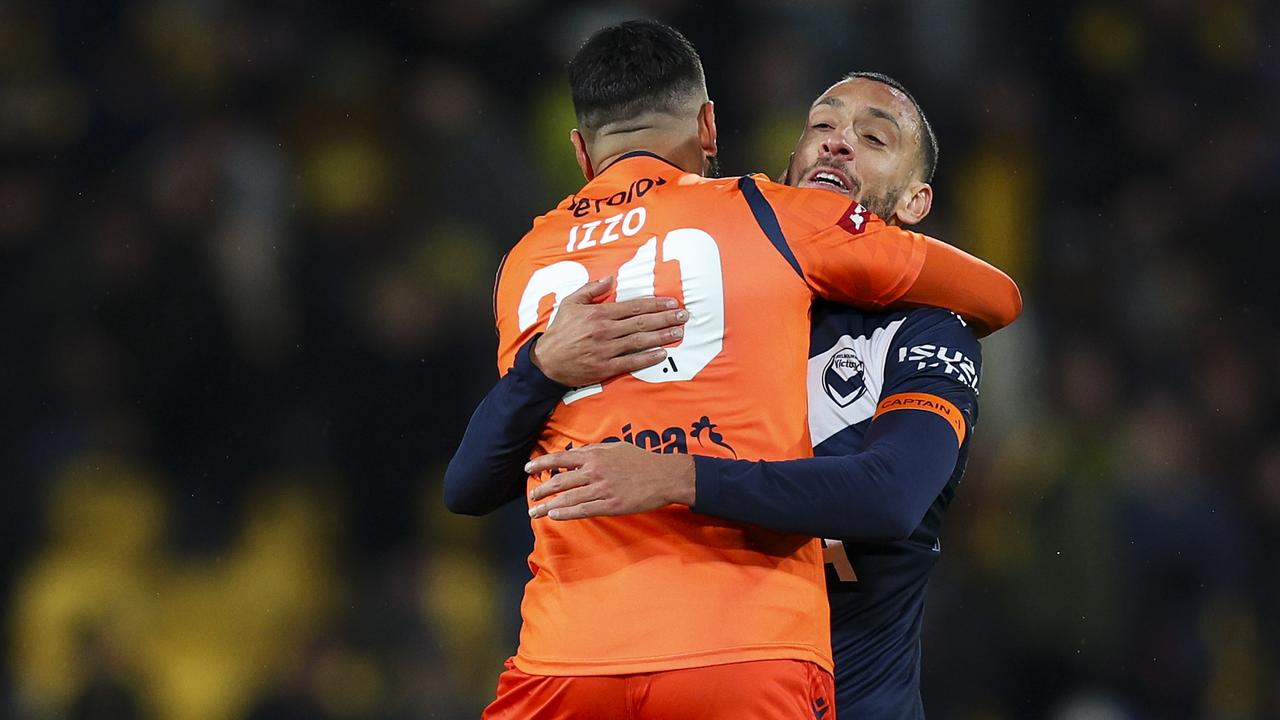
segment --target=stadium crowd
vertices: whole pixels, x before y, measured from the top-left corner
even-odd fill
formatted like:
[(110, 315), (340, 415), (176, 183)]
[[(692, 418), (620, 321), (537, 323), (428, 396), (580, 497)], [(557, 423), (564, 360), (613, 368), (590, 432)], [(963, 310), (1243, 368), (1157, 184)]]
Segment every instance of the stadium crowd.
[(931, 0), (555, 3), (526, 0), (347, 4), (152, 0), (144, 3), (0, 3), (0, 424), (3, 449), (0, 718), (342, 719), (474, 718), (491, 696), (502, 659), (513, 650), (529, 535), (522, 507), (482, 520), (449, 516), (440, 503), (440, 477), (475, 403), (495, 379), (490, 288), (499, 259), (537, 214), (578, 187), (564, 62), (592, 29), (626, 17), (654, 16), (680, 27), (701, 50), (718, 116), (724, 172), (781, 171), (811, 99), (848, 70), (880, 70), (903, 80), (924, 106), (942, 142), (934, 212), (922, 228), (1004, 267), (1023, 287), (1027, 315), (986, 342), (979, 437), (948, 529), (926, 616), (923, 697), (934, 718), (1101, 720), (1280, 718), (1280, 415), (1280, 302), (1265, 257), (1280, 231), (1280, 6), (1248, 0), (1034, 3)]

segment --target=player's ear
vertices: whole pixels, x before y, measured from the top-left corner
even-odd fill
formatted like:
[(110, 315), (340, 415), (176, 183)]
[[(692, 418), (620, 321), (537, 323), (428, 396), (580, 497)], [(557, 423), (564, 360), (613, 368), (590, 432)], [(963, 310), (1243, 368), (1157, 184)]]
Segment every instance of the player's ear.
[(595, 174), (587, 149), (585, 139), (579, 130), (575, 128), (570, 132), (570, 140), (573, 145), (577, 162), (585, 178), (588, 182), (594, 179)]
[(930, 213), (932, 202), (932, 187), (926, 183), (916, 183), (908, 187), (895, 214), (903, 225), (914, 225), (922, 221)]
[(709, 100), (700, 107), (698, 115), (698, 132), (700, 145), (705, 157), (715, 157), (717, 153), (717, 132), (714, 111), (714, 103)]

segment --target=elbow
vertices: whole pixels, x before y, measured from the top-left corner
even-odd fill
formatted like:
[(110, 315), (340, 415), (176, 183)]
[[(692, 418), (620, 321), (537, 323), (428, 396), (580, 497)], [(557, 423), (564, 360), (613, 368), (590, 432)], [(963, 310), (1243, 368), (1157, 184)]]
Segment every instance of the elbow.
[(926, 496), (913, 490), (914, 486), (909, 479), (901, 476), (902, 463), (887, 461), (881, 468), (882, 472), (880, 485), (883, 494), (870, 506), (875, 508), (867, 532), (876, 542), (893, 542), (905, 540), (911, 537), (920, 525), (935, 496)]
[(1005, 305), (1005, 312), (1002, 318), (1004, 326), (1010, 325), (1021, 316), (1023, 309), (1023, 300), (1018, 286), (1010, 277), (1009, 281), (1008, 296)]
[(984, 337), (1012, 324), (1021, 316), (1023, 309), (1023, 302), (1019, 287), (1012, 279), (1004, 275), (1003, 293), (987, 308), (987, 312), (981, 317), (972, 318), (974, 325), (973, 329), (978, 337)]
[(907, 511), (889, 512), (883, 519), (882, 540), (890, 542), (907, 540), (913, 535), (923, 519), (923, 515)]
[(466, 515), (475, 515), (475, 513), (465, 497), (457, 488), (451, 485), (446, 481), (443, 494), (444, 506), (452, 513)]
[(487, 514), (487, 509), (479, 504), (468, 498), (455, 492), (451, 493), (447, 487), (444, 499), (446, 508), (452, 513), (462, 515), (479, 517)]
[(918, 483), (914, 484), (903, 477), (891, 477), (887, 485), (893, 488), (886, 497), (880, 515), (880, 532), (884, 541), (900, 541), (909, 539), (920, 526), (939, 493), (949, 479), (950, 473), (940, 468), (936, 473), (927, 467), (910, 468), (908, 476), (917, 479)]
[(919, 526), (922, 516), (916, 517), (909, 512), (886, 508), (869, 516), (864, 509), (863, 513), (852, 515), (846, 513), (846, 517), (861, 517), (860, 522), (847, 522), (825, 529), (822, 536), (877, 543), (883, 543), (901, 541), (910, 538)]
[(1019, 318), (1023, 310), (1023, 302), (1019, 287), (1013, 280), (1006, 275), (1005, 293), (1001, 300), (991, 321), (990, 325), (993, 332), (1010, 325)]
[(840, 521), (831, 527), (825, 528), (823, 536), (867, 542), (893, 542), (909, 539), (919, 526), (927, 509), (920, 510), (912, 506), (911, 500), (896, 493), (889, 493), (870, 501), (865, 498), (857, 502), (850, 498), (839, 511)]
[(465, 491), (470, 485), (463, 476), (462, 472), (451, 462), (446, 471), (444, 479), (443, 498), (445, 506), (451, 513), (464, 515), (479, 516), (484, 514), (485, 510), (473, 495)]

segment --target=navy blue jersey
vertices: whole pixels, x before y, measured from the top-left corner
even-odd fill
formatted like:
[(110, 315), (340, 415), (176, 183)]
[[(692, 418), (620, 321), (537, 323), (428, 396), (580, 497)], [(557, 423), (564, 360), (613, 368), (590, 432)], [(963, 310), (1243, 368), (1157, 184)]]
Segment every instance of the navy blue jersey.
[(952, 473), (916, 528), (904, 539), (871, 542), (836, 537), (825, 541), (837, 690), (837, 712), (844, 717), (884, 720), (924, 717), (919, 693), (921, 624), (927, 578), (941, 554), (940, 535), (944, 514), (963, 475), (978, 409), (977, 396), (981, 362), (979, 342), (956, 315), (936, 308), (873, 314), (825, 303), (815, 307), (809, 366), (810, 428), (817, 456), (841, 456), (859, 453), (880, 399), (901, 393), (927, 393), (951, 401), (963, 414), (968, 429)]

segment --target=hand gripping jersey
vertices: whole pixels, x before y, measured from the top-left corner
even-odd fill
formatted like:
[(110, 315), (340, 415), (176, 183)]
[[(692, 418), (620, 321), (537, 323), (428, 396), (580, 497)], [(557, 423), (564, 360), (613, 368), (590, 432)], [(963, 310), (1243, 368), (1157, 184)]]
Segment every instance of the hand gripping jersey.
[[(713, 180), (686, 173), (651, 154), (627, 155), (535, 223), (504, 261), (495, 290), (499, 370), (509, 370), (518, 349), (550, 323), (560, 300), (590, 280), (616, 275), (616, 300), (657, 294), (679, 297), (691, 314), (682, 342), (670, 348), (667, 363), (568, 393), (554, 410), (536, 444), (534, 455), (597, 442), (628, 442), (649, 450), (754, 459), (798, 458), (811, 455), (805, 399), (810, 302), (817, 295), (869, 308), (910, 298), (927, 256), (955, 260), (939, 242), (886, 225), (857, 205), (830, 192), (788, 188), (758, 177)], [(526, 673), (550, 675), (624, 674), (766, 659), (799, 659), (832, 668), (819, 541), (707, 517), (673, 506), (641, 515), (560, 522), (544, 518), (533, 522), (535, 547), (528, 561), (533, 574), (522, 604), (523, 626), (515, 665)], [(990, 287), (1008, 279), (984, 265), (979, 273)]]

